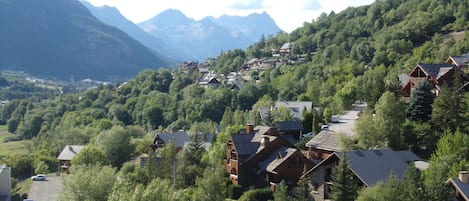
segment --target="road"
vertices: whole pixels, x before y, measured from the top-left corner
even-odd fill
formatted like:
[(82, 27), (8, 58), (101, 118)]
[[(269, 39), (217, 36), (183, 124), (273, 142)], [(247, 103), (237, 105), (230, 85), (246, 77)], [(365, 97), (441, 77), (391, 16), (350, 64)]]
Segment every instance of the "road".
[(60, 190), (61, 184), (61, 178), (57, 176), (49, 176), (46, 181), (32, 181), (31, 187), (29, 192), (28, 195), (28, 199), (31, 199), (35, 201), (53, 201), (57, 200), (57, 197)]
[(330, 123), (329, 125), (329, 129), (338, 133), (342, 133), (350, 137), (355, 135), (355, 133), (354, 129), (357, 118), (360, 112), (365, 110), (367, 106), (366, 104), (358, 104), (360, 105), (355, 105), (352, 109), (347, 111), (343, 114), (342, 115), (338, 115), (339, 119), (339, 123)]

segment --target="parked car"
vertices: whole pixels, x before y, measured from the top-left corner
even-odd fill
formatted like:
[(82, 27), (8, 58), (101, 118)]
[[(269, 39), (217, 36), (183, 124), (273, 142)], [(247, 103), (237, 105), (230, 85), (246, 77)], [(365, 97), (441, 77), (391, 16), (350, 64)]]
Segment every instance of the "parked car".
[(314, 133), (312, 132), (307, 133), (302, 135), (303, 139), (305, 137), (313, 137), (314, 135)]
[(33, 176), (32, 175), (31, 180), (36, 181), (45, 181), (46, 179), (46, 175), (42, 174), (38, 174), (38, 175)]
[(334, 123), (339, 123), (340, 120), (338, 116), (336, 115), (332, 115), (331, 118), (331, 122)]
[(328, 124), (324, 124), (321, 126), (321, 130), (328, 130), (329, 129), (329, 125)]

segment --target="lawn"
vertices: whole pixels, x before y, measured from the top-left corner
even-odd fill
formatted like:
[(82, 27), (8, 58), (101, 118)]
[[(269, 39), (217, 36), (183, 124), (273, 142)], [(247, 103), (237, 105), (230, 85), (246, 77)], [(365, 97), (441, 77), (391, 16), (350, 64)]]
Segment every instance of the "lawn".
[(12, 154), (18, 154), (27, 153), (26, 148), (25, 150), (26, 142), (27, 144), (30, 140), (17, 141), (3, 142), (4, 138), (14, 136), (14, 134), (10, 133), (7, 131), (7, 127), (4, 125), (0, 125), (0, 157)]

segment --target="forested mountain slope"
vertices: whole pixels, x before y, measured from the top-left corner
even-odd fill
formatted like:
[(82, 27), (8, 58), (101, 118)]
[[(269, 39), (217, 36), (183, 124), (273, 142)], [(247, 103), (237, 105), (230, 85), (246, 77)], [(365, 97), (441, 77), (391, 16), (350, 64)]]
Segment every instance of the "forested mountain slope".
[(0, 47), (0, 68), (5, 69), (24, 71), (36, 75), (54, 77), (64, 80), (69, 80), (73, 77), (77, 80), (88, 78), (104, 80), (127, 79), (135, 75), (143, 69), (148, 68), (170, 67), (166, 59), (152, 51), (120, 30), (105, 24), (98, 20), (77, 0), (39, 0), (35, 1), (23, 0), (5, 0), (0, 2), (0, 26), (4, 27), (0, 31), (1, 38)]

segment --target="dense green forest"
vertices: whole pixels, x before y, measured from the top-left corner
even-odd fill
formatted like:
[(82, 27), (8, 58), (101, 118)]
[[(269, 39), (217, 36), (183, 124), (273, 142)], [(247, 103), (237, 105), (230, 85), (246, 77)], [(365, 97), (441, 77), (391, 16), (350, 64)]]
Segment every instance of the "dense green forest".
[[(449, 191), (443, 185), (447, 178), (456, 176), (457, 171), (468, 168), (469, 155), (466, 149), (459, 149), (469, 145), (469, 96), (456, 93), (450, 86), (443, 87), (441, 94), (436, 97), (429, 95), (429, 102), (419, 102), (419, 98), (428, 94), (429, 90), (425, 83), (417, 90), (421, 95), (412, 96), (409, 103), (399, 102), (400, 88), (398, 73), (407, 73), (418, 63), (444, 63), (449, 56), (456, 56), (469, 52), (469, 2), (464, 0), (381, 0), (367, 6), (347, 9), (339, 13), (324, 14), (289, 34), (285, 33), (264, 37), (246, 50), (234, 50), (222, 53), (209, 67), (221, 74), (242, 69), (245, 61), (251, 58), (272, 57), (271, 49), (279, 48), (285, 42), (294, 42), (293, 55), (306, 55), (306, 63), (294, 65), (285, 65), (259, 72), (259, 80), (247, 81), (239, 91), (223, 86), (216, 88), (203, 88), (196, 83), (203, 76), (195, 70), (185, 71), (174, 69), (145, 70), (133, 79), (121, 84), (103, 85), (77, 93), (55, 94), (54, 98), (37, 99), (14, 99), (0, 108), (0, 123), (7, 125), (8, 130), (18, 137), (8, 140), (32, 139), (31, 154), (3, 156), (0, 160), (13, 168), (13, 177), (22, 178), (31, 175), (31, 169), (54, 172), (57, 167), (55, 157), (66, 144), (88, 144), (86, 151), (80, 152), (86, 160), (76, 162), (76, 171), (65, 184), (65, 189), (60, 200), (221, 200), (226, 197), (237, 198), (241, 195), (241, 187), (227, 184), (222, 167), (226, 140), (230, 134), (235, 133), (246, 123), (262, 124), (256, 114), (260, 106), (271, 106), (275, 100), (300, 101), (312, 101), (315, 107), (321, 107), (321, 118), (326, 119), (347, 109), (358, 100), (366, 102), (369, 107), (357, 124), (357, 138), (344, 140), (345, 148), (389, 147), (395, 149), (411, 149), (430, 162), (430, 168), (412, 182), (421, 184), (423, 191), (421, 201), (430, 198), (448, 199)], [(157, 167), (137, 168), (134, 163), (127, 162), (132, 157), (146, 152), (155, 131), (168, 131), (187, 130), (191, 133), (214, 133), (217, 124), (222, 128), (212, 148), (207, 152), (196, 142), (191, 143), (191, 151), (177, 152), (173, 146), (168, 145), (158, 153), (163, 162)], [(407, 185), (408, 180), (361, 190), (358, 194), (360, 200), (386, 200), (385, 195), (396, 198), (390, 189)], [(239, 200), (249, 200), (266, 192), (255, 190), (244, 193)], [(96, 178), (116, 178), (117, 175), (127, 179), (96, 182)], [(178, 164), (171, 163), (175, 157), (182, 159)], [(0, 78), (0, 90), (7, 83)], [(275, 200), (281, 200), (282, 195), (272, 195)], [(87, 189), (86, 194), (73, 189)], [(97, 188), (85, 188), (91, 183)], [(92, 189), (106, 189), (98, 193)], [(104, 169), (95, 166), (109, 165)], [(422, 107), (426, 108), (425, 112), (419, 111)], [(177, 173), (171, 172), (171, 168), (175, 168)]]

